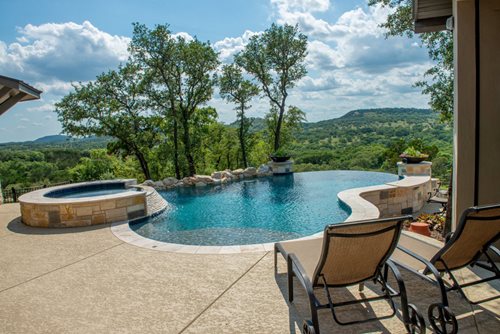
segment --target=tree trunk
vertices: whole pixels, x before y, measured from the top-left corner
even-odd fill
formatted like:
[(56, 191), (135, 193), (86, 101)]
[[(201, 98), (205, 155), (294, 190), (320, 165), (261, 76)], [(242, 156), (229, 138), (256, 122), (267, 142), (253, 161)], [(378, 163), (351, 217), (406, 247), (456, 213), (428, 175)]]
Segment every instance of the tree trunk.
[(285, 110), (284, 105), (279, 107), (279, 115), (276, 127), (274, 145), (274, 151), (275, 151), (279, 150), (280, 146), (281, 129), (283, 120), (284, 112)]
[(175, 175), (177, 179), (181, 179), (180, 169), (179, 164), (178, 143), (178, 124), (176, 118), (174, 114), (173, 128), (173, 132), (174, 152), (174, 161)]
[(447, 209), (445, 219), (445, 224), (443, 230), (443, 237), (447, 235), (447, 234), (451, 232), (452, 224), (453, 211), (452, 198), (452, 194), (453, 174), (453, 170), (452, 168), (451, 172), (448, 190), (448, 198)]
[(196, 173), (196, 169), (193, 157), (191, 151), (191, 146), (189, 130), (189, 118), (187, 114), (187, 111), (182, 111), (183, 115), (183, 120), (182, 124), (183, 126), (183, 139), (185, 156), (188, 163), (188, 166), (189, 176), (194, 176)]
[(147, 180), (151, 180), (151, 177), (149, 169), (148, 164), (142, 152), (136, 152), (135, 155), (139, 162), (143, 173), (146, 179)]
[(243, 109), (241, 114), (240, 121), (239, 136), (240, 144), (242, 152), (242, 158), (244, 167), (247, 168), (248, 166), (247, 160), (245, 143), (244, 132), (244, 124), (245, 118), (244, 120)]

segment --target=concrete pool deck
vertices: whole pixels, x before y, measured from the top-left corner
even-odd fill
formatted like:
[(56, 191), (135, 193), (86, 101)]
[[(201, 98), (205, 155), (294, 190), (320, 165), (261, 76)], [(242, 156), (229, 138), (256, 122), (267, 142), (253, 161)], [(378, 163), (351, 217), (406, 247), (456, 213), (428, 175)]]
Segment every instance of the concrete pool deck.
[[(272, 252), (260, 252), (211, 255), (164, 252), (133, 246), (115, 237), (108, 224), (86, 227), (58, 229), (44, 229), (25, 226), (20, 221), (19, 204), (7, 204), (0, 207), (0, 333), (300, 333), (301, 322), (309, 315), (305, 293), (297, 284), (295, 303), (287, 303), (285, 262), (280, 258), (278, 275), (274, 274)], [(461, 333), (495, 333), (500, 326), (500, 301), (493, 301), (472, 307), (456, 294), (450, 294), (450, 302), (457, 315)], [(321, 311), (320, 316), (321, 333), (406, 333), (403, 324), (397, 317), (367, 324), (345, 327), (334, 324), (329, 311)], [(436, 288), (403, 271), (410, 299), (425, 314), (427, 305), (439, 299)], [(387, 304), (381, 302), (367, 307), (349, 307), (342, 313), (346, 318), (374, 313), (380, 314), (387, 310)], [(487, 284), (473, 290), (469, 292), (479, 298), (498, 291), (500, 287)], [(338, 295), (358, 295), (355, 287), (351, 289), (339, 289)], [(475, 274), (464, 269), (462, 278)]]

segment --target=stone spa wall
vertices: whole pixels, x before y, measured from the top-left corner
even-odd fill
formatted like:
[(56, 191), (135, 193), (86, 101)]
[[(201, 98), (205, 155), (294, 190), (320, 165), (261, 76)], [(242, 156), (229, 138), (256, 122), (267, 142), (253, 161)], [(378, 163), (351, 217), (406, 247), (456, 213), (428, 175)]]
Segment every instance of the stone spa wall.
[(43, 189), (26, 194), (20, 197), (20, 201), (22, 221), (27, 225), (37, 227), (69, 227), (86, 226), (123, 221), (144, 217), (155, 213), (164, 209), (167, 205), (166, 201), (151, 187), (141, 186), (134, 186), (140, 188), (140, 191), (126, 191), (110, 195), (76, 198), (51, 198), (43, 195), (47, 193), (64, 187), (68, 188), (77, 186), (80, 184)]

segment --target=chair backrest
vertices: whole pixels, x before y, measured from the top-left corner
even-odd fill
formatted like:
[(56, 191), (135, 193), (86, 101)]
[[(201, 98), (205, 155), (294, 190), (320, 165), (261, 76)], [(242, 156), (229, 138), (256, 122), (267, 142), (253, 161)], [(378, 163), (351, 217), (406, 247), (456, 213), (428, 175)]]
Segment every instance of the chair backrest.
[(440, 272), (446, 270), (443, 261), (450, 270), (458, 269), (466, 266), (474, 262), (481, 255), (481, 251), (485, 249), (500, 237), (500, 204), (485, 206), (467, 208), (462, 215), (456, 230), (451, 238), (445, 245), (431, 260), (431, 261)]
[(412, 216), (399, 217), (329, 225), (325, 228), (322, 253), (314, 273), (313, 286), (323, 285), (322, 275), (328, 286), (346, 286), (374, 278), (383, 265), (391, 255), (395, 248), (399, 238), (403, 222)]

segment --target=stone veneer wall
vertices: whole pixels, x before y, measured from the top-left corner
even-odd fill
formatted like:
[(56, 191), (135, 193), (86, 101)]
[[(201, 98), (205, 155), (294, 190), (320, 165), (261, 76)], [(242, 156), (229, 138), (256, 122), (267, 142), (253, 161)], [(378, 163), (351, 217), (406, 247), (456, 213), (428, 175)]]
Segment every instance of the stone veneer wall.
[(426, 202), (434, 180), (427, 176), (410, 176), (398, 181), (392, 182), (382, 185), (349, 189), (338, 193), (338, 199), (348, 205), (352, 210), (351, 214), (345, 221), (352, 221), (381, 218), (411, 214), (420, 210)]
[(58, 204), (21, 203), (21, 210), (22, 222), (30, 226), (41, 227), (69, 227), (86, 226), (123, 221), (146, 216), (146, 198), (145, 193), (138, 193), (133, 196), (122, 198), (111, 199), (96, 201), (92, 201)]
[(380, 217), (386, 217), (398, 215), (411, 214), (419, 211), (427, 201), (432, 186), (432, 182), (430, 178), (429, 178), (421, 183), (417, 182), (408, 182), (401, 181), (387, 184), (379, 189), (362, 193), (359, 195), (377, 207), (380, 213)]
[(115, 195), (107, 195), (106, 198), (96, 198), (62, 199), (48, 198), (43, 196), (49, 189), (45, 189), (24, 195), (20, 200), (22, 221), (27, 225), (37, 227), (71, 227), (97, 225), (98, 224), (119, 222), (148, 216), (160, 212), (166, 208), (168, 204), (158, 192), (151, 187), (143, 186), (135, 186), (142, 189), (142, 192), (128, 192)]
[(159, 213), (164, 210), (168, 206), (168, 202), (152, 187), (140, 185), (139, 187), (147, 191), (146, 200), (147, 204), (146, 209), (146, 215), (148, 216), (153, 215)]

